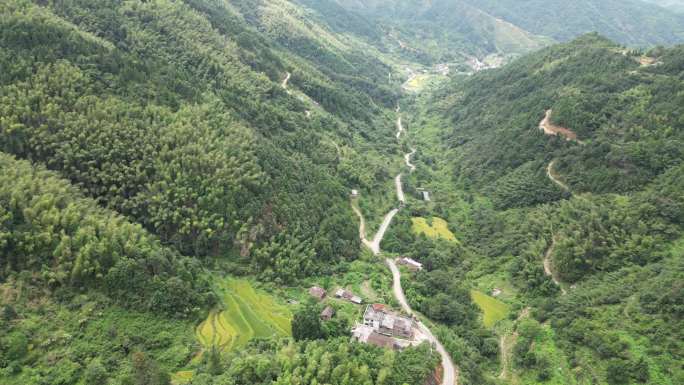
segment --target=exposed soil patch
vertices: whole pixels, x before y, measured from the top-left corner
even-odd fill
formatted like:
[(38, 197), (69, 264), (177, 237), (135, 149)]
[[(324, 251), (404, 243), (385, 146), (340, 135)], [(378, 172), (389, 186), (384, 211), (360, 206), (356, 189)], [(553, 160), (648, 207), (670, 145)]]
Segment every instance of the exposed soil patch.
[(556, 136), (560, 135), (570, 141), (575, 141), (581, 144), (584, 142), (579, 141), (576, 133), (571, 130), (567, 128), (555, 125), (551, 122), (550, 118), (552, 113), (552, 109), (546, 111), (544, 119), (540, 122), (539, 127), (546, 135), (551, 135)]

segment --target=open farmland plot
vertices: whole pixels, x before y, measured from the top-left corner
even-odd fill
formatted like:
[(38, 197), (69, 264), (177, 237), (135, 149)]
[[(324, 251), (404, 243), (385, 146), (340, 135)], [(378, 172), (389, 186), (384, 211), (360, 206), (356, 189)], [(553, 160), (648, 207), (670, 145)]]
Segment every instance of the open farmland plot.
[(483, 313), (483, 322), (486, 327), (491, 327), (499, 321), (506, 318), (509, 311), (509, 305), (502, 302), (481, 292), (472, 289), (471, 294), (471, 298), (482, 311)]
[(291, 336), (291, 313), (285, 306), (278, 303), (268, 294), (254, 290), (249, 281), (229, 279), (221, 283), (220, 287), (223, 310), (212, 310), (207, 319), (196, 328), (196, 336), (204, 348), (215, 346), (221, 350), (228, 351), (245, 346), (249, 340), (255, 337), (262, 338), (276, 336)]
[(430, 224), (425, 218), (419, 217), (414, 217), (412, 220), (412, 228), (415, 234), (423, 233), (430, 238), (440, 238), (454, 242), (458, 242), (454, 234), (449, 230), (447, 222), (443, 219), (438, 217), (432, 217)]

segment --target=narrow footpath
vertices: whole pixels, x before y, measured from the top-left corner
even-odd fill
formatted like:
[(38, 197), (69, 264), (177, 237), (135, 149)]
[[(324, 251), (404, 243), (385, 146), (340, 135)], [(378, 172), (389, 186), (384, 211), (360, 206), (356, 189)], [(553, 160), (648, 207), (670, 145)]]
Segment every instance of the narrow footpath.
[(410, 171), (411, 172), (415, 171), (416, 167), (411, 162), (411, 157), (415, 154), (417, 150), (414, 148), (412, 148), (410, 153), (405, 154), (404, 157), (406, 166), (409, 167)]
[(567, 293), (555, 275), (553, 271), (552, 265), (551, 256), (555, 247), (555, 237), (552, 237), (552, 242), (551, 244), (545, 253), (543, 261), (543, 266), (545, 274), (550, 277), (555, 284), (560, 288), (563, 295)]
[(283, 89), (287, 89), (288, 82), (291, 76), (291, 73), (287, 72), (285, 77), (281, 85), (281, 86)]
[(548, 178), (562, 189), (569, 192), (570, 190), (568, 186), (557, 178), (554, 174), (553, 169), (554, 163), (555, 165), (555, 160), (552, 160), (548, 165), (546, 169), (546, 171)]
[[(418, 329), (426, 336), (428, 341), (432, 343), (438, 353), (441, 357), (441, 364), (443, 368), (443, 374), (442, 385), (458, 385), (458, 369), (454, 364), (449, 354), (443, 346), (426, 325), (420, 321), (416, 321)], [(376, 256), (381, 254), (380, 244), (392, 220), (399, 210), (397, 207), (386, 214), (380, 227), (371, 241), (367, 239), (365, 227), (365, 220), (359, 208), (352, 202), (352, 209), (360, 219), (359, 228), (359, 233), (362, 243)], [(410, 315), (414, 314), (405, 297), (401, 283), (401, 274), (393, 259), (385, 257), (385, 261), (392, 273), (393, 279), (393, 293), (395, 297), (400, 304), (404, 312)], [(403, 207), (405, 199), (401, 179), (402, 174), (400, 172), (395, 178), (396, 192), (397, 198)], [(415, 153), (417, 149), (412, 149), (412, 152), (404, 155), (405, 163), (409, 167), (411, 172), (415, 170), (415, 166), (410, 163), (410, 159)], [(397, 132), (396, 136), (398, 140), (404, 131), (401, 119), (401, 116), (397, 120)], [(399, 112), (398, 106), (396, 111)]]

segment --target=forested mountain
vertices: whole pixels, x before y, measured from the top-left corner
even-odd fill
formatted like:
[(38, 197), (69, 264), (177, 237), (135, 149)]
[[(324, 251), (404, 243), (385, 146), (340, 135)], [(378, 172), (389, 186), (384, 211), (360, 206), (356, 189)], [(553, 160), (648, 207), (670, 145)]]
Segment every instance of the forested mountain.
[(642, 0), (644, 1), (662, 6), (662, 7), (670, 9), (679, 12), (684, 12), (684, 1), (680, 0)]
[[(186, 365), (198, 349), (188, 342), (188, 335), (218, 300), (207, 267), (223, 266), (220, 273), (249, 273), (271, 283), (292, 284), (313, 274), (327, 274), (358, 256), (358, 233), (348, 201), (349, 187), (368, 189), (378, 184), (375, 177), (388, 167), (377, 154), (396, 151), (392, 146), (371, 146), (380, 136), (390, 136), (394, 125), (384, 115), (397, 104), (398, 91), (386, 82), (390, 65), (361, 40), (338, 37), (326, 23), (309, 23), (309, 12), (289, 2), (157, 1), (153, 2), (85, 1), (35, 2), (20, 0), (0, 3), (0, 148), (2, 152), (2, 178), (0, 262), (4, 312), (0, 345), (0, 383), (91, 383), (89, 369), (119, 384), (145, 372), (163, 382), (168, 372)], [(55, 322), (37, 334), (35, 325), (49, 318), (53, 314)], [(78, 320), (102, 323), (97, 327), (79, 330)], [(163, 330), (165, 342), (152, 341)], [(114, 346), (100, 344), (108, 335)], [(146, 353), (129, 359), (133, 350)], [(118, 351), (107, 360), (107, 349)], [(54, 335), (75, 336), (55, 340)]]
[[(0, 384), (206, 385), (211, 384), (315, 385), (530, 384), (678, 384), (684, 382), (682, 341), (684, 186), (684, 47), (637, 48), (682, 41), (682, 15), (639, 0), (566, 2), (438, 0), (262, 0), (48, 1), (10, 0), (0, 2)], [(417, 339), (374, 342), (389, 349), (352, 342), (349, 330), (361, 320), (366, 304), (378, 302), (407, 316)], [(514, 60), (502, 69), (467, 75), (466, 61), (476, 73), (487, 55)], [(406, 72), (433, 78), (423, 92), (404, 92)], [(393, 260), (401, 255), (417, 259), (423, 269), (396, 269)], [(332, 295), (341, 287), (363, 296), (363, 307)], [(364, 250), (377, 227), (383, 254)], [(456, 64), (450, 76), (425, 69), (438, 63)], [(330, 293), (314, 302), (308, 288), (321, 286)], [(592, 33), (551, 47), (594, 29), (619, 42)], [(445, 367), (457, 372), (451, 384)]]
[[(3, 53), (3, 128), (0, 140), (3, 150), (43, 164), (62, 173), (99, 202), (134, 219), (185, 254), (198, 256), (227, 255), (241, 250), (244, 258), (254, 241), (267, 241), (282, 228), (289, 227), (297, 240), (309, 242), (323, 260), (352, 255), (356, 247), (355, 233), (347, 220), (346, 183), (374, 183), (353, 168), (339, 163), (333, 142), (351, 149), (379, 133), (375, 121), (383, 108), (392, 105), (396, 96), (376, 80), (385, 77), (385, 65), (366, 56), (344, 58), (334, 49), (322, 49), (317, 36), (297, 22), (291, 27), (269, 25), (274, 39), (265, 38), (243, 20), (250, 18), (215, 2), (107, 3), (98, 5), (75, 1), (48, 8), (17, 2), (3, 5), (2, 37)], [(285, 55), (277, 43), (279, 33), (299, 28), (302, 38)], [(289, 68), (293, 68), (289, 87), (302, 89), (300, 95), (290, 94), (279, 85)], [(307, 49), (317, 46), (319, 63), (306, 61)], [(244, 4), (244, 10), (257, 10), (256, 4)], [(327, 51), (336, 66), (323, 59)]]
[(481, 57), (494, 53), (504, 54), (518, 54), (537, 49), (553, 40), (566, 41), (584, 33), (597, 32), (620, 43), (632, 46), (649, 46), (659, 44), (671, 44), (684, 41), (684, 16), (638, 0), (585, 0), (581, 1), (489, 0), (441, 0), (433, 1), (413, 0), (403, 1), (381, 0), (370, 1), (336, 0), (340, 4), (379, 23), (389, 37), (401, 42), (405, 55), (412, 55), (419, 60), (429, 63), (463, 60), (463, 54)]
[[(501, 69), (484, 72), (469, 78), (457, 77), (436, 92), (419, 99), (416, 140), (425, 151), (422, 161), (431, 166), (416, 176), (415, 185), (430, 188), (441, 202), (412, 209), (409, 215), (438, 215), (448, 220), (466, 250), (449, 258), (444, 245), (429, 246), (400, 222), (388, 240), (396, 244), (395, 249), (430, 262), (432, 271), (447, 271), (474, 286), (489, 290), (497, 286), (515, 298), (521, 312), (511, 314), (513, 333), (502, 323), (499, 331), (504, 341), (512, 341), (510, 370), (501, 376), (526, 383), (677, 384), (684, 376), (677, 362), (682, 360), (681, 308), (684, 273), (682, 244), (684, 211), (683, 114), (684, 98), (684, 46), (642, 52), (628, 50), (598, 35), (593, 34), (525, 56)], [(415, 300), (429, 310), (435, 295), (444, 289), (424, 290)], [(544, 124), (564, 131), (550, 136), (539, 128), (546, 114), (551, 119)], [(446, 309), (432, 316), (445, 318)]]
[[(550, 43), (550, 39), (532, 34), (512, 24), (484, 12), (478, 6), (458, 0), (448, 0), (428, 1), (412, 0), (399, 2), (388, 0), (369, 1), (335, 0), (340, 5), (366, 17), (379, 25), (385, 33), (388, 47), (399, 46), (402, 55), (429, 64), (444, 62), (457, 62), (467, 60), (470, 56), (483, 57), (489, 54), (517, 54), (531, 51)], [(308, 2), (319, 4), (310, 6), (319, 8), (329, 0), (321, 2)]]
[(641, 0), (581, 0), (572, 2), (556, 0), (549, 1), (533, 0), (465, 0), (469, 3), (476, 4), (484, 11), (501, 18), (533, 33), (551, 37), (560, 41), (567, 41), (582, 33), (597, 32), (617, 42), (632, 46), (650, 46), (660, 44), (668, 44), (681, 43), (684, 38), (684, 16), (647, 3)]

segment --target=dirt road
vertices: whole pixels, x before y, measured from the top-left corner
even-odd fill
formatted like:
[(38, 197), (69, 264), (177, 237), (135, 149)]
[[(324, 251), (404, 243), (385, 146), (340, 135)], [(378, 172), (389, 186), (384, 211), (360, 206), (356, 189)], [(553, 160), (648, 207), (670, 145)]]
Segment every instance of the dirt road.
[(404, 130), (402, 122), (401, 117), (398, 117), (396, 124), (397, 129), (396, 138), (399, 139)]
[(552, 265), (551, 256), (555, 247), (555, 237), (553, 237), (552, 242), (550, 246), (545, 253), (543, 261), (543, 265), (545, 274), (550, 277), (555, 284), (560, 287), (562, 294), (565, 295), (566, 291), (560, 283), (556, 277), (553, 271)]
[(411, 172), (415, 171), (416, 167), (411, 162), (411, 157), (416, 153), (416, 149), (414, 148), (412, 148), (410, 153), (405, 154), (404, 157), (406, 166), (409, 167), (409, 168)]
[(385, 233), (389, 227), (394, 216), (398, 213), (399, 209), (394, 209), (386, 214), (378, 230), (372, 240), (368, 240), (366, 236), (365, 219), (359, 209), (352, 203), (352, 209), (359, 218), (359, 235), (362, 242), (374, 255), (379, 255), (381, 251), (380, 246)]
[[(450, 356), (446, 350), (423, 322), (417, 320), (417, 325), (420, 330), (433, 345), (441, 357), (443, 370), (443, 378), (442, 385), (457, 385), (458, 372), (453, 363)], [(401, 283), (401, 275), (399, 270), (394, 261), (394, 260), (387, 258), (385, 260), (391, 271), (393, 276), (393, 292), (395, 297), (400, 304), (404, 312), (410, 315), (413, 315), (413, 311), (406, 300)]]
[(397, 198), (402, 204), (405, 204), (405, 198), (402, 185), (401, 178), (402, 176), (403, 175), (399, 174), (395, 177), (395, 181)]
[(287, 71), (286, 76), (282, 82), (281, 86), (283, 89), (287, 89), (288, 82), (291, 76), (291, 73), (288, 72)]
[(553, 167), (555, 163), (555, 159), (548, 164), (546, 171), (548, 178), (562, 189), (569, 192), (570, 190), (568, 186), (555, 177), (553, 171)]

